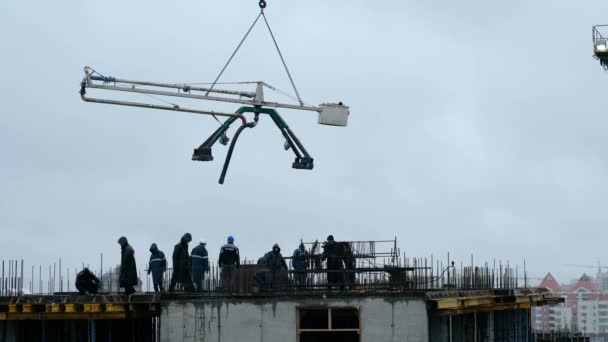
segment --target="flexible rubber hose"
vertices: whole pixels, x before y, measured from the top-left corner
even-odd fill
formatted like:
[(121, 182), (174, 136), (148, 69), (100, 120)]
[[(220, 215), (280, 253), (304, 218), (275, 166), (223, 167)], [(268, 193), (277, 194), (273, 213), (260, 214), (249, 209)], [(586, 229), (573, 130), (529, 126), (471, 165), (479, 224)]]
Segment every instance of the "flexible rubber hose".
[(223, 184), (231, 158), (236, 142), (237, 141), (239, 136), (244, 129), (248, 127), (251, 128), (255, 126), (255, 123), (251, 122), (250, 123), (244, 124), (239, 127), (236, 132), (230, 145), (229, 149), (227, 153), (226, 159), (224, 163), (221, 175), (219, 180), (219, 184)]

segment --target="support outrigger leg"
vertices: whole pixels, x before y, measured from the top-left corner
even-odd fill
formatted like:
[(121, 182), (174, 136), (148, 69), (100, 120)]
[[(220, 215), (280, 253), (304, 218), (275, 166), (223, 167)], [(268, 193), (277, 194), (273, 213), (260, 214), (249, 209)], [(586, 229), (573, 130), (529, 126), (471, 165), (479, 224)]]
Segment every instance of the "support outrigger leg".
[[(192, 160), (199, 161), (213, 161), (212, 151), (212, 147), (219, 139), (221, 144), (226, 144), (228, 140), (226, 133), (232, 124), (236, 121), (237, 117), (242, 119), (243, 123), (237, 131), (230, 145), (219, 182), (222, 185), (224, 180), (236, 141), (241, 132), (246, 128), (253, 128), (257, 123), (259, 114), (266, 114), (270, 116), (273, 121), (277, 126), (286, 140), (288, 147), (292, 149), (296, 157), (292, 165), (293, 169), (303, 169), (312, 170), (314, 166), (313, 159), (308, 153), (302, 144), (275, 109), (257, 107), (252, 107), (245, 106), (236, 111), (237, 116), (228, 118), (210, 137), (201, 144), (198, 148), (194, 149)], [(254, 112), (255, 118), (254, 122), (247, 123), (242, 114)]]

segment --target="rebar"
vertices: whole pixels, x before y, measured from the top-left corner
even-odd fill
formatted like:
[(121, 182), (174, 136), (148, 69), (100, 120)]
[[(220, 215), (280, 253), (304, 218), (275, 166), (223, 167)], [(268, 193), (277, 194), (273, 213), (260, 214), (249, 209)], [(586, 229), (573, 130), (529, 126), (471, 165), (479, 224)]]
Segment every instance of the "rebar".
[[(253, 260), (245, 259), (230, 284), (221, 284), (221, 270), (216, 263), (210, 262), (210, 271), (205, 274), (203, 283), (202, 294), (212, 294), (228, 292), (242, 294), (257, 294), (286, 293), (296, 295), (318, 292), (337, 291), (341, 293), (398, 294), (396, 293), (450, 290), (489, 290), (498, 289), (511, 290), (519, 287), (519, 266), (511, 266), (510, 261), (476, 264), (472, 254), (466, 264), (461, 262), (459, 266), (455, 266), (450, 253), (444, 261), (432, 255), (428, 258), (410, 257), (400, 251), (393, 240), (386, 241), (359, 241), (345, 242), (352, 254), (343, 257), (345, 266), (347, 261), (351, 262), (352, 267), (333, 270), (328, 270), (317, 243), (305, 243), (314, 254), (309, 254), (310, 268), (303, 272), (306, 276), (304, 283), (296, 283), (296, 273), (291, 262), (277, 280), (259, 283), (255, 276), (266, 267), (254, 264)], [(39, 265), (38, 279), (35, 279), (35, 267), (31, 264), (31, 279), (25, 279), (25, 260), (2, 260), (2, 268), (0, 276), (0, 296), (20, 296), (27, 287), (32, 294), (49, 294), (71, 290), (70, 282), (75, 280), (78, 270), (73, 267), (74, 277), (70, 280), (70, 267), (64, 267), (63, 258), (48, 265), (48, 276), (44, 280), (42, 269), (43, 265)], [(90, 270), (99, 276), (103, 293), (113, 293), (120, 291), (118, 280), (120, 269), (118, 265), (103, 270), (103, 254), (100, 254), (100, 270)], [(140, 272), (141, 286), (138, 291), (153, 291), (151, 276)], [(168, 290), (173, 270), (169, 267), (163, 276), (163, 287)], [(339, 281), (330, 283), (330, 274), (339, 274)], [(524, 264), (524, 287), (528, 286), (525, 262)], [(67, 286), (64, 286), (66, 273), (67, 272)]]

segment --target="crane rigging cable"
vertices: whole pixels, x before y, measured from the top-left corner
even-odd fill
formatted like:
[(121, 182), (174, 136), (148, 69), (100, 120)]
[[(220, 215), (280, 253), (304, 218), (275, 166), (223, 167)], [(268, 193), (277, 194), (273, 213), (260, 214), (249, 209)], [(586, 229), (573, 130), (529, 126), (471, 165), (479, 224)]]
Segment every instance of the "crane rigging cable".
[[(209, 88), (209, 90), (204, 94), (208, 96), (211, 91), (214, 87), (219, 79), (230, 63), (240, 48), (259, 19), (261, 15), (262, 17), (263, 12), (261, 11), (247, 31), (226, 63), (219, 73), (214, 81)], [(216, 116), (214, 114), (214, 118), (220, 125), (222, 124)]]
[(301, 105), (303, 105), (303, 101), (302, 101), (296, 86), (282, 54), (274, 35), (266, 18), (262, 10), (262, 12), (261, 12), (272, 39), (282, 62), (291, 84), (297, 97), (300, 104)]
[[(300, 105), (304, 104), (300, 96), (292, 76), (285, 60), (272, 30), (264, 12), (264, 8), (266, 7), (266, 2), (263, 0), (259, 2), (260, 12), (242, 38), (236, 48), (228, 59), (228, 60), (221, 70), (212, 84), (209, 89), (213, 89), (215, 85), (226, 69), (258, 21), (260, 17), (263, 17), (265, 23), (282, 63), (286, 73)], [(209, 91), (205, 94), (208, 95)]]
[(256, 18), (243, 37), (221, 70), (214, 81), (209, 88), (209, 91), (207, 91), (206, 95), (209, 95), (209, 92), (213, 89), (215, 85), (234, 57), (244, 42), (255, 25), (261, 16), (262, 16), (263, 12), (260, 12), (260, 13)]

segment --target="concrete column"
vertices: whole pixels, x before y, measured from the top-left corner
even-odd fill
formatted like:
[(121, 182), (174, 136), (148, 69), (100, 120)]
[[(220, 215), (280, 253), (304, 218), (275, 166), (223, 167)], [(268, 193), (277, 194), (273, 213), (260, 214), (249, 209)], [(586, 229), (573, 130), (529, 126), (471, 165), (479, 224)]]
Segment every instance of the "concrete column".
[(488, 330), (487, 328), (488, 334), (488, 342), (493, 342), (495, 341), (494, 330), (494, 314), (493, 312), (489, 312), (487, 316), (487, 324)]

